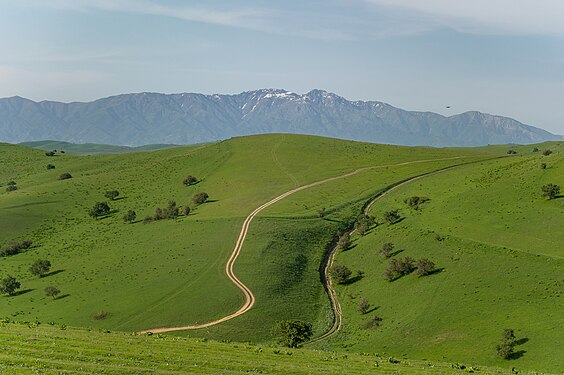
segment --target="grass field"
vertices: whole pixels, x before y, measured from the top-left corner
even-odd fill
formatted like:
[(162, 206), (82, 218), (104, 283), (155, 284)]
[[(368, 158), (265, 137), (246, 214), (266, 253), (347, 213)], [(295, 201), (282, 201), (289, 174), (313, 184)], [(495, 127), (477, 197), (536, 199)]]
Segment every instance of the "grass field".
[[(547, 183), (564, 184), (564, 161), (560, 153), (547, 156), (532, 156), (491, 161), (465, 166), (421, 179), (395, 190), (373, 206), (371, 213), (381, 219), (383, 212), (398, 208), (405, 219), (396, 224), (379, 226), (363, 237), (356, 236), (353, 249), (339, 254), (335, 262), (365, 271), (365, 277), (355, 283), (338, 288), (345, 318), (344, 330), (331, 340), (337, 345), (355, 350), (374, 350), (414, 358), (457, 359), (501, 366), (508, 363), (496, 357), (495, 347), (504, 328), (513, 328), (523, 343), (516, 348), (521, 358), (512, 362), (521, 367), (559, 373), (564, 372), (562, 338), (564, 322), (562, 296), (564, 233), (564, 201), (560, 199), (547, 200), (541, 197), (541, 186)], [(396, 257), (430, 258), (443, 272), (419, 278), (410, 274), (392, 282), (385, 281), (383, 275), (388, 260), (378, 254), (384, 242), (392, 242), (400, 253)], [(431, 198), (418, 211), (410, 208), (403, 202), (409, 196), (423, 196)], [(380, 329), (362, 329), (363, 325), (373, 314), (383, 318)], [(366, 298), (375, 310), (363, 316), (356, 308), (361, 298)], [(548, 164), (546, 170), (539, 167), (541, 162)]]
[[(223, 269), (246, 215), (269, 199), (298, 186), (361, 169), (358, 174), (294, 194), (263, 211), (252, 224), (235, 272), (258, 298), (254, 308), (241, 317), (204, 330), (180, 332), (177, 335), (271, 343), (270, 327), (281, 318), (301, 318), (314, 323), (316, 334), (321, 334), (330, 325), (331, 311), (317, 272), (326, 247), (340, 230), (348, 226), (372, 196), (400, 180), (449, 166), (478, 161), (477, 163), (419, 180), (434, 189), (425, 194), (432, 198), (419, 212), (408, 212), (402, 202), (405, 192), (378, 205), (376, 216), (400, 202), (407, 219), (392, 227), (381, 226), (358, 240), (355, 248), (338, 256), (337, 261), (364, 270), (367, 276), (359, 282), (339, 289), (345, 313), (345, 330), (319, 348), (411, 355), (417, 358), (443, 359), (508, 366), (491, 356), (491, 345), (502, 328), (482, 317), (489, 334), (465, 341), (447, 334), (436, 346), (420, 340), (424, 334), (407, 335), (403, 341), (393, 337), (393, 332), (408, 331), (416, 321), (418, 301), (403, 297), (389, 307), (395, 326), (385, 320), (381, 331), (367, 332), (358, 328), (363, 318), (355, 311), (355, 299), (364, 294), (370, 301), (383, 307), (376, 312), (384, 317), (384, 304), (376, 301), (397, 295), (425, 295), (403, 284), (410, 282), (432, 282), (454, 272), (458, 267), (451, 293), (440, 293), (444, 310), (425, 313), (446, 315), (432, 326), (435, 331), (450, 329), (450, 297), (463, 307), (477, 303), (473, 300), (461, 299), (457, 290), (467, 292), (467, 288), (456, 283), (463, 282), (474, 287), (476, 269), (497, 269), (489, 254), (513, 267), (515, 257), (525, 273), (527, 261), (533, 263), (528, 280), (515, 276), (524, 283), (538, 276), (553, 288), (557, 262), (546, 265), (545, 257), (560, 262), (561, 236), (546, 235), (542, 246), (534, 234), (529, 242), (532, 246), (525, 251), (499, 251), (498, 246), (513, 246), (499, 235), (505, 226), (482, 228), (485, 209), (505, 210), (495, 196), (526, 179), (535, 189), (530, 203), (538, 210), (536, 219), (530, 221), (539, 233), (552, 224), (551, 230), (558, 232), (557, 221), (546, 224), (545, 216), (561, 214), (561, 199), (545, 203), (538, 196), (537, 176), (515, 172), (518, 182), (504, 183), (506, 175), (495, 180), (488, 203), (482, 205), (482, 192), (473, 186), (460, 184), (467, 171), (478, 180), (492, 170), (533, 163), (535, 174), (555, 174), (555, 183), (561, 181), (560, 152), (544, 158), (530, 152), (533, 146), (514, 147), (521, 155), (493, 161), (485, 160), (504, 155), (508, 148), (442, 149), (386, 146), (307, 136), (269, 135), (236, 138), (214, 144), (158, 150), (148, 153), (76, 156), (68, 154), (46, 157), (43, 151), (0, 143), (0, 184), (17, 181), (18, 191), (0, 190), (0, 246), (8, 241), (30, 239), (35, 246), (21, 254), (0, 259), (0, 277), (10, 274), (22, 281), (22, 294), (0, 298), (0, 317), (126, 331), (158, 327), (203, 323), (233, 312), (243, 303), (242, 294), (228, 281)], [(430, 251), (433, 245), (443, 249), (434, 258), (445, 273), (414, 281), (411, 275), (387, 285), (381, 277), (384, 260), (369, 253), (386, 237), (407, 248), (408, 243), (419, 245), (416, 251)], [(173, 199), (181, 206), (197, 191), (207, 191), (210, 201), (194, 209), (190, 215), (143, 225), (140, 220)], [(114, 213), (97, 221), (87, 215), (95, 201), (105, 201), (104, 190), (119, 189), (119, 199), (109, 202)], [(541, 332), (556, 323), (557, 301), (545, 300), (546, 317), (538, 317), (538, 329), (524, 332)], [(519, 361), (532, 369), (554, 369), (555, 359), (526, 353)], [(34, 260), (44, 258), (53, 262), (53, 273), (43, 278), (32, 277), (27, 269)], [(510, 221), (515, 226), (506, 236), (518, 244), (527, 236), (523, 221)], [(490, 288), (494, 294), (499, 285), (492, 273), (479, 274), (483, 290)], [(460, 324), (468, 326), (467, 332), (481, 329), (470, 308)], [(492, 310), (497, 319), (507, 314), (504, 306), (478, 303), (478, 308)], [(442, 190), (456, 194), (458, 187), (467, 186), (472, 194), (457, 202)], [(55, 300), (44, 295), (43, 289), (51, 284), (61, 289), (62, 297)], [(522, 296), (510, 305), (524, 315), (529, 299)], [(121, 218), (128, 209), (137, 211), (137, 223), (125, 224)], [(202, 179), (196, 186), (182, 186), (182, 179), (189, 174)], [(61, 182), (56, 176), (67, 171), (74, 176)], [(97, 311), (110, 313), (102, 320), (93, 319)], [(432, 241), (437, 230), (446, 240), (437, 243)], [(504, 205), (510, 205), (516, 195), (506, 194)], [(451, 260), (453, 247), (464, 261)], [(550, 167), (543, 171), (537, 167), (542, 158)], [(481, 236), (468, 238), (466, 226)], [(523, 346), (540, 346), (541, 341), (530, 340)], [(328, 214), (321, 219), (316, 213), (324, 207)], [(540, 274), (542, 263), (551, 271), (547, 274)], [(485, 343), (483, 349), (473, 350), (477, 342)], [(479, 246), (496, 247), (490, 253)], [(57, 167), (47, 171), (46, 166), (50, 162)]]
[(107, 374), (183, 374), (187, 373), (216, 374), (264, 373), (273, 374), (464, 374), (470, 371), (489, 374), (511, 374), (509, 370), (465, 364), (410, 360), (379, 356), (367, 353), (350, 354), (302, 349), (298, 350), (261, 345), (220, 342), (160, 335), (140, 336), (122, 333), (112, 333), (45, 325), (0, 323), (0, 372), (14, 374), (102, 373)]

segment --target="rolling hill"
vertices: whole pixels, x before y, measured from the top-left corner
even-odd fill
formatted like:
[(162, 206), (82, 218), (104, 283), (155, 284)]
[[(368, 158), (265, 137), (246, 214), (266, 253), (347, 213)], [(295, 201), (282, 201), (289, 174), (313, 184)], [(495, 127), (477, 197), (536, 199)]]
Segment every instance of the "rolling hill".
[[(527, 146), (512, 147), (519, 154), (506, 158), (507, 146), (443, 149), (378, 145), (307, 136), (277, 134), (235, 138), (217, 143), (139, 153), (83, 156), (60, 154), (49, 157), (41, 150), (0, 143), (0, 185), (0, 245), (30, 239), (34, 246), (21, 254), (0, 258), (1, 277), (11, 273), (23, 284), (19, 295), (0, 298), (0, 318), (131, 332), (156, 327), (204, 323), (230, 314), (241, 306), (244, 298), (223, 271), (246, 216), (267, 201), (297, 187), (338, 177), (292, 194), (260, 212), (250, 226), (249, 233), (234, 271), (256, 296), (256, 305), (246, 314), (210, 328), (176, 333), (213, 339), (271, 343), (271, 327), (278, 319), (299, 318), (313, 323), (316, 336), (322, 334), (331, 323), (331, 311), (318, 273), (322, 258), (335, 236), (353, 223), (367, 201), (398, 181), (451, 166), (451, 170), (424, 178), (390, 195), (370, 212), (380, 221), (384, 210), (399, 207), (405, 219), (396, 225), (379, 225), (364, 236), (355, 238), (354, 249), (337, 254), (335, 261), (365, 273), (359, 281), (336, 289), (345, 312), (342, 332), (314, 345), (321, 349), (375, 353), (391, 356), (465, 362), (505, 367), (513, 365), (533, 370), (558, 371), (558, 357), (557, 334), (559, 304), (557, 298), (562, 239), (558, 234), (557, 223), (561, 222), (561, 199), (546, 201), (540, 197), (540, 186), (549, 181), (562, 184), (562, 144), (536, 145), (555, 151), (547, 157)], [(384, 261), (376, 251), (387, 240), (395, 242), (405, 255), (432, 257), (445, 272), (419, 279), (408, 276), (388, 284), (382, 280)], [(198, 191), (208, 192), (210, 200), (175, 220), (162, 220), (144, 224), (141, 220), (172, 200), (183, 206)], [(511, 327), (527, 339), (522, 358), (509, 363), (496, 358), (494, 348), (501, 329)], [(365, 318), (355, 310), (359, 297), (365, 296), (383, 319), (382, 326), (374, 331), (359, 328)], [(98, 220), (88, 216), (88, 210), (112, 188), (121, 191), (118, 199), (109, 202), (113, 212)], [(31, 263), (40, 258), (52, 261), (52, 273), (40, 279), (27, 271)], [(432, 199), (416, 212), (408, 211), (402, 201), (409, 194), (423, 194)], [(43, 289), (51, 284), (61, 289), (62, 299), (46, 298)], [(121, 216), (131, 208), (137, 212), (137, 222), (125, 224)], [(187, 188), (181, 182), (188, 175), (198, 176), (200, 182)], [(8, 181), (16, 181), (17, 191), (4, 191)], [(59, 181), (59, 174), (69, 172), (74, 178)], [(401, 341), (393, 332), (402, 332)]]
[(313, 90), (305, 94), (298, 94), (278, 89), (262, 89), (233, 95), (207, 95), (191, 93), (174, 94), (144, 93), (118, 95), (86, 103), (64, 103), (49, 101), (36, 102), (20, 97), (0, 99), (0, 141), (15, 143), (48, 139), (78, 143), (97, 143), (135, 146), (155, 143), (172, 144), (192, 144), (210, 142), (237, 136), (270, 133), (292, 133), (316, 135), (362, 141), (406, 145), (451, 146), (477, 146), (491, 144), (527, 144), (562, 139), (562, 137), (508, 118), (473, 111), (446, 117), (435, 113), (406, 111), (378, 101), (350, 101), (335, 94), (320, 90)]

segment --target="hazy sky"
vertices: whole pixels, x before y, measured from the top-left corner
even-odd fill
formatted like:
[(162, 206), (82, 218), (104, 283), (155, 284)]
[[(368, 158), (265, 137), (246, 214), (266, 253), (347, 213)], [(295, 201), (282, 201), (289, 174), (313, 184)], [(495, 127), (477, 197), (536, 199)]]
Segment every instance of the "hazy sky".
[(170, 93), (182, 92), (233, 93), (260, 88), (282, 88), (301, 93), (317, 88), (334, 92), (349, 99), (378, 100), (409, 110), (428, 110), (448, 115), (473, 110), (514, 117), (520, 121), (560, 134), (564, 134), (564, 0), (247, 0), (167, 1), (145, 0), (0, 0), (0, 97), (19, 95), (35, 100), (86, 101), (120, 93), (148, 91)]

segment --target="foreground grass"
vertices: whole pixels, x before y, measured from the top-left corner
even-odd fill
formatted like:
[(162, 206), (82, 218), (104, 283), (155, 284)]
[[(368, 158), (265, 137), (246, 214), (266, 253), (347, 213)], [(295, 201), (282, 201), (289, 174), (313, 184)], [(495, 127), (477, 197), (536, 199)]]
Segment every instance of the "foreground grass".
[(113, 333), (45, 325), (4, 323), (0, 324), (0, 372), (15, 374), (39, 373), (44, 374), (67, 373), (116, 374), (146, 374), (150, 373), (169, 374), (197, 373), (202, 374), (229, 374), (252, 373), (279, 374), (365, 374), (369, 373), (398, 374), (461, 374), (470, 372), (490, 374), (511, 374), (508, 370), (479, 366), (399, 359), (369, 354), (351, 354), (303, 349), (293, 349), (238, 343), (223, 343), (202, 339), (182, 338), (162, 335), (144, 336), (120, 333)]

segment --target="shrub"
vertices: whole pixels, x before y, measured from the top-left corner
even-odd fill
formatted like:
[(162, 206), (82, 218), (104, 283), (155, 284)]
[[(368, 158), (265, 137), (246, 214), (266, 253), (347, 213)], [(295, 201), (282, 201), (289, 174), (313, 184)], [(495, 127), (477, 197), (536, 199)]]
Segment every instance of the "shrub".
[(417, 268), (415, 273), (419, 276), (423, 276), (431, 274), (435, 269), (435, 264), (431, 260), (424, 258), (417, 260), (416, 266)]
[(361, 314), (365, 314), (369, 311), (370, 307), (370, 303), (368, 302), (366, 298), (361, 298), (361, 300), (360, 300), (357, 308), (358, 310)]
[(189, 206), (187, 205), (183, 205), (181, 209), (184, 216), (188, 216), (191, 210)]
[(207, 193), (203, 192), (198, 192), (200, 193), (196, 193), (192, 198), (192, 203), (195, 205), (200, 205), (204, 203), (208, 200), (209, 196)]
[(543, 154), (544, 156), (548, 156), (548, 155), (552, 154), (552, 151), (549, 149), (545, 150), (544, 149)]
[(58, 179), (60, 180), (71, 179), (72, 177), (72, 175), (70, 173), (66, 172), (59, 175)]
[(146, 216), (143, 220), (143, 224), (147, 224), (152, 222), (154, 219), (153, 217), (148, 215), (149, 216)]
[(45, 155), (50, 157), (51, 156), (55, 156), (55, 153), (57, 152), (53, 151), (47, 151), (49, 152), (45, 152)]
[(380, 326), (382, 320), (384, 320), (381, 317), (377, 316), (372, 316), (363, 326), (363, 328), (367, 329), (376, 328)]
[(49, 286), (44, 289), (45, 294), (49, 297), (53, 297), (53, 299), (56, 299), (56, 297), (59, 293), (60, 295), (60, 290), (54, 286)]
[(514, 352), (513, 346), (511, 343), (507, 342), (502, 342), (502, 343), (496, 346), (496, 351), (499, 356), (504, 359), (509, 359), (513, 356)]
[(96, 202), (92, 209), (89, 211), (89, 215), (97, 219), (98, 217), (108, 215), (110, 211), (110, 207), (107, 203), (103, 202)]
[(281, 321), (277, 321), (272, 330), (273, 335), (277, 338), (277, 342), (281, 345), (293, 348), (298, 347), (303, 342), (311, 338), (313, 334), (312, 324), (301, 320), (285, 320)]
[(541, 163), (540, 166), (541, 169), (546, 169), (547, 168), (547, 164), (545, 163)]
[(560, 187), (561, 186), (550, 183), (548, 184), (543, 186), (542, 189), (542, 195), (550, 200), (555, 198), (559, 195), (560, 191)]
[(136, 212), (133, 210), (128, 210), (126, 214), (125, 214), (123, 218), (124, 222), (130, 223), (134, 221), (136, 218)]
[(394, 248), (394, 244), (389, 242), (384, 244), (383, 244), (382, 248), (379, 254), (385, 257), (388, 258), (392, 255), (392, 252)]
[(384, 213), (384, 220), (390, 224), (394, 224), (400, 221), (401, 217), (399, 214), (399, 210), (391, 210), (393, 211), (388, 211)]
[(342, 284), (346, 283), (348, 279), (352, 274), (352, 271), (347, 267), (343, 265), (335, 264), (331, 269), (331, 275), (332, 277), (337, 283)]
[(104, 194), (105, 198), (112, 200), (115, 200), (119, 195), (120, 194), (119, 191), (115, 190), (109, 190), (111, 191), (106, 191)]
[(198, 182), (197, 178), (193, 176), (189, 175), (183, 180), (183, 184), (187, 186), (193, 185), (194, 184)]
[(539, 152), (539, 148), (535, 147), (534, 147), (532, 151), (533, 152)]
[(8, 182), (7, 185), (10, 186), (14, 186), (18, 184), (14, 181), (12, 180)]
[(350, 247), (351, 243), (350, 234), (347, 232), (346, 232), (340, 236), (339, 239), (337, 243), (337, 247), (341, 250), (343, 251), (348, 249)]
[(410, 207), (413, 209), (418, 210), (420, 205), (425, 202), (429, 200), (429, 199), (430, 198), (426, 197), (413, 196), (408, 198), (403, 201)]
[(392, 281), (398, 278), (408, 274), (415, 270), (415, 263), (414, 259), (408, 256), (404, 258), (398, 259), (391, 259), (387, 266), (387, 267), (384, 273), (384, 276), (387, 281)]
[(317, 213), (318, 217), (323, 218), (327, 213), (326, 209), (325, 208), (321, 208), (321, 209), (317, 211)]
[(15, 255), (30, 247), (32, 245), (32, 241), (26, 240), (18, 243), (16, 242), (12, 242), (5, 246), (0, 250), (0, 257), (3, 257)]
[(11, 296), (15, 294), (15, 291), (21, 287), (21, 284), (13, 277), (9, 275), (7, 277), (1, 280), (0, 281), (0, 294), (7, 294)]
[(101, 320), (105, 319), (109, 316), (109, 312), (105, 311), (101, 310), (103, 311), (99, 311), (94, 314), (94, 319), (97, 320)]
[(176, 205), (176, 201), (169, 201), (167, 207), (165, 208), (161, 208), (157, 207), (155, 211), (154, 220), (171, 219), (176, 219), (179, 215), (179, 209)]
[(52, 164), (47, 164), (47, 168), (48, 170), (55, 169), (55, 166)]
[(507, 151), (507, 154), (513, 155), (511, 154), (517, 154), (517, 151), (516, 151), (512, 149), (511, 149)]
[(35, 261), (31, 266), (29, 270), (33, 275), (41, 277), (45, 276), (49, 271), (51, 267), (51, 262), (47, 260), (40, 260), (42, 259)]
[(10, 185), (6, 187), (6, 192), (16, 191), (18, 189), (17, 186), (13, 185)]

